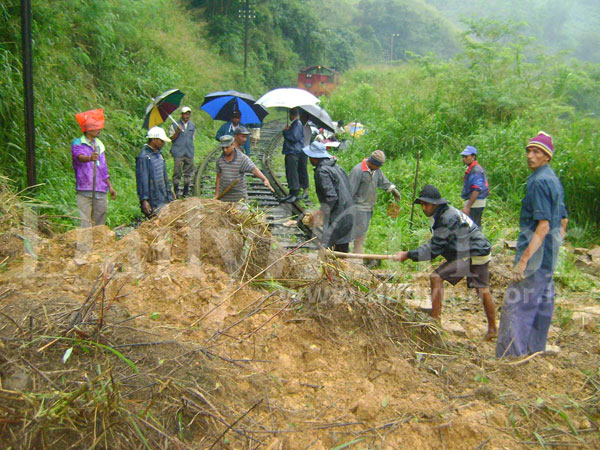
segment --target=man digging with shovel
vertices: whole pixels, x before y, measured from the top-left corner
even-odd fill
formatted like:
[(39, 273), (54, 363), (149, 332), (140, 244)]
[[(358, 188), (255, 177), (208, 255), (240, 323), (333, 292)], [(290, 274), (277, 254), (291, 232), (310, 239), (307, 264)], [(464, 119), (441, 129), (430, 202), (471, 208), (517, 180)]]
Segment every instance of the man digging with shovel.
[(488, 324), (488, 330), (484, 340), (490, 340), (497, 336), (497, 330), (495, 320), (495, 306), (489, 288), (489, 274), (488, 265), (491, 258), (491, 245), (489, 241), (469, 217), (461, 211), (449, 205), (446, 199), (442, 198), (438, 189), (431, 185), (426, 185), (421, 191), (415, 203), (420, 204), (425, 215), (433, 218), (432, 231), (433, 236), (430, 242), (410, 251), (402, 251), (396, 254), (394, 259), (402, 262), (408, 259), (415, 261), (427, 261), (442, 255), (447, 261), (441, 265), (430, 275), (432, 306), (432, 315), (434, 319), (441, 321), (441, 307), (444, 295), (443, 280), (455, 285), (466, 276), (468, 286), (476, 289), (478, 295), (482, 300)]

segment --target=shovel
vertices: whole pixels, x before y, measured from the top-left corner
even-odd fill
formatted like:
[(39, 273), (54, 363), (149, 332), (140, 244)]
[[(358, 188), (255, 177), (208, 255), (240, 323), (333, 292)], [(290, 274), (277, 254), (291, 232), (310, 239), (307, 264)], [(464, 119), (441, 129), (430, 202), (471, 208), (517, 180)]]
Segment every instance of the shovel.
[(387, 215), (391, 218), (397, 218), (401, 213), (402, 212), (400, 204), (396, 202), (393, 202), (388, 204), (387, 209)]
[(391, 254), (369, 254), (347, 253), (335, 251), (330, 251), (328, 252), (340, 258), (356, 259), (373, 260), (387, 260), (394, 259), (395, 255)]

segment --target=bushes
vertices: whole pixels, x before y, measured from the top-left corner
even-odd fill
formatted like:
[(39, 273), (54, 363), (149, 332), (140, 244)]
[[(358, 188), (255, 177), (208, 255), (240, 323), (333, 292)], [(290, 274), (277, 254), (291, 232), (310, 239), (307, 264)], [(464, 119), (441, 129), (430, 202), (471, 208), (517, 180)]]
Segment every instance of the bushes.
[[(597, 226), (600, 222), (600, 208), (596, 200), (600, 191), (598, 171), (600, 156), (598, 152), (600, 120), (588, 113), (595, 102), (592, 91), (599, 91), (598, 67), (589, 65), (589, 72), (532, 52), (525, 39), (515, 44), (507, 40), (513, 29), (489, 22), (477, 28), (480, 40), (474, 43), (465, 41), (467, 51), (451, 62), (437, 62), (431, 58), (416, 59), (395, 69), (360, 69), (347, 74), (344, 83), (332, 96), (326, 105), (333, 117), (362, 121), (369, 130), (365, 137), (355, 142), (353, 152), (343, 164), (348, 168), (376, 148), (382, 148), (393, 160), (386, 165), (386, 173), (400, 183), (411, 185), (412, 179), (403, 168), (408, 165), (413, 167), (417, 151), (422, 149), (423, 157), (419, 186), (432, 181), (456, 204), (463, 204), (459, 197), (464, 168), (458, 153), (467, 145), (475, 145), (480, 151), (479, 159), (488, 172), (491, 189), (491, 212), (495, 210), (494, 224), (509, 228), (516, 223), (528, 173), (525, 157), (525, 144), (541, 129), (553, 135), (556, 153), (551, 165), (562, 181), (571, 218), (571, 235), (579, 244), (598, 240)], [(516, 57), (523, 54), (531, 55), (526, 59)], [(585, 95), (592, 98), (584, 102)]]
[[(113, 183), (119, 195), (117, 202), (109, 202), (108, 224), (114, 226), (128, 221), (139, 213), (134, 174), (134, 159), (145, 140), (141, 125), (145, 108), (151, 97), (175, 86), (187, 94), (184, 102), (195, 108), (193, 118), (201, 132), (213, 135), (214, 122), (198, 110), (205, 94), (227, 85), (233, 87), (233, 81), (240, 71), (214, 55), (200, 35), (200, 28), (178, 4), (167, 0), (144, 2), (132, 0), (106, 0), (99, 2), (83, 2), (76, 0), (54, 0), (50, 2), (33, 2), (34, 80), (37, 166), (39, 186), (36, 197), (50, 205), (49, 213), (62, 216), (77, 216), (74, 192), (74, 180), (69, 143), (81, 133), (73, 116), (76, 112), (99, 107), (104, 108), (107, 121), (101, 137), (106, 146), (108, 163)], [(0, 157), (1, 171), (21, 186), (25, 186), (24, 149), (20, 47), (20, 10), (18, 0), (9, 0), (0, 7), (0, 139), (4, 144)], [(73, 219), (66, 217), (61, 220), (66, 225), (73, 225)], [(200, 135), (197, 144), (208, 144)]]

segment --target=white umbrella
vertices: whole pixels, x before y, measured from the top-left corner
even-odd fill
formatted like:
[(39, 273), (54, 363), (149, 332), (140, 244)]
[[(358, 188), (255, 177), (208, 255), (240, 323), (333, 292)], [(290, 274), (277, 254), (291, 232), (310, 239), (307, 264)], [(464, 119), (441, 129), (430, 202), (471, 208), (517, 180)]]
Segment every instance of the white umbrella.
[(319, 101), (319, 99), (309, 92), (298, 88), (278, 88), (268, 92), (256, 101), (256, 103), (267, 108), (274, 107), (292, 108), (304, 105), (316, 105)]

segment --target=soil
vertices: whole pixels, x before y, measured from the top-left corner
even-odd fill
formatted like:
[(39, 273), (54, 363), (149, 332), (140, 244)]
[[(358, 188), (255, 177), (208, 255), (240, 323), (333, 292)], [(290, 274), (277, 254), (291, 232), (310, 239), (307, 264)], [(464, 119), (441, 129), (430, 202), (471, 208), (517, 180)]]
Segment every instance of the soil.
[[(120, 392), (120, 403), (103, 416), (105, 421), (129, 407), (151, 448), (261, 448), (278, 449), (407, 448), (488, 449), (538, 446), (600, 448), (599, 283), (590, 292), (576, 293), (557, 287), (557, 310), (548, 343), (561, 348), (526, 359), (494, 359), (495, 342), (481, 342), (487, 326), (480, 303), (463, 282), (446, 290), (441, 328), (424, 313), (429, 306), (429, 267), (388, 284), (358, 263), (336, 260), (319, 261), (314, 254), (297, 252), (290, 256), (278, 246), (259, 214), (215, 201), (192, 198), (171, 203), (157, 217), (118, 240), (108, 227), (74, 230), (52, 238), (38, 238), (30, 250), (17, 252), (14, 238), (0, 239), (0, 255), (10, 256), (0, 276), (0, 444), (4, 447), (88, 448), (96, 439), (101, 448), (143, 448), (136, 432), (120, 441), (116, 431), (102, 435), (98, 417), (109, 402), (71, 400), (69, 421), (57, 413), (57, 408), (42, 415), (41, 395), (71, 394), (85, 384), (98, 388), (101, 367), (110, 367), (111, 393)], [(498, 306), (508, 281), (510, 254), (500, 248), (491, 264), (493, 294)], [(117, 349), (123, 358), (94, 345), (92, 341)], [(125, 421), (114, 421), (114, 430), (123, 430)], [(126, 360), (134, 363), (139, 373), (133, 374)], [(75, 348), (71, 357), (63, 361), (68, 348)]]

